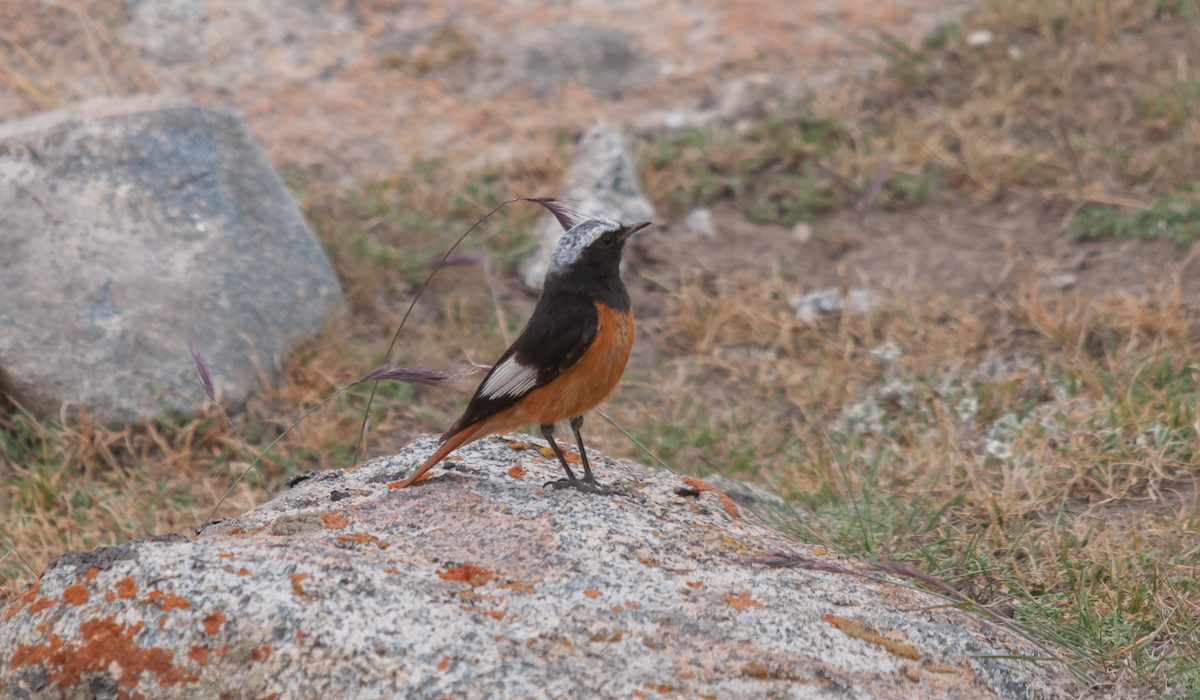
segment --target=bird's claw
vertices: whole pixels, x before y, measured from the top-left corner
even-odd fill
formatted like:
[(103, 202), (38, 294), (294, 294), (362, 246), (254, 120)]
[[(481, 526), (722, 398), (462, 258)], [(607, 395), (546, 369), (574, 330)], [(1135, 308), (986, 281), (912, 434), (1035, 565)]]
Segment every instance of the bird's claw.
[(573, 488), (580, 491), (600, 495), (610, 495), (614, 493), (611, 489), (594, 480), (582, 479), (559, 478), (559, 479), (546, 482), (543, 486), (558, 490), (568, 488)]

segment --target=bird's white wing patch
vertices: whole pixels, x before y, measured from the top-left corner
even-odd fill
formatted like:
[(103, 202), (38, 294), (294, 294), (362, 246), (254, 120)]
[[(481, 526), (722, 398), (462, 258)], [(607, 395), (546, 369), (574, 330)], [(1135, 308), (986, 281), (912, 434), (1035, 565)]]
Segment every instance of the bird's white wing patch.
[(522, 364), (513, 357), (510, 357), (496, 367), (483, 386), (481, 396), (488, 398), (496, 398), (507, 395), (520, 396), (527, 392), (535, 386), (537, 378), (537, 370)]

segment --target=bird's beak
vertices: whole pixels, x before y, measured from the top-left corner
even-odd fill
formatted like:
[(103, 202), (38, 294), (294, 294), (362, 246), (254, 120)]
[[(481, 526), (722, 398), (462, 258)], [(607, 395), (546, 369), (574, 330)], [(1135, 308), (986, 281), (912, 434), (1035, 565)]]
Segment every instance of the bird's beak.
[(651, 225), (652, 222), (647, 221), (630, 225), (625, 227), (621, 235), (622, 241), (625, 241), (641, 230)]

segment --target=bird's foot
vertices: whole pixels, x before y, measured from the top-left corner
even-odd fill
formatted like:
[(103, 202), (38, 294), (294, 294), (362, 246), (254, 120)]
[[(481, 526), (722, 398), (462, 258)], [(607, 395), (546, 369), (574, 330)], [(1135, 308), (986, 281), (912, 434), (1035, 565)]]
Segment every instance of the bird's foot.
[(573, 488), (580, 491), (600, 495), (610, 495), (614, 493), (611, 489), (594, 480), (584, 479), (578, 479), (562, 478), (544, 483), (544, 487), (548, 487), (557, 490), (568, 488)]

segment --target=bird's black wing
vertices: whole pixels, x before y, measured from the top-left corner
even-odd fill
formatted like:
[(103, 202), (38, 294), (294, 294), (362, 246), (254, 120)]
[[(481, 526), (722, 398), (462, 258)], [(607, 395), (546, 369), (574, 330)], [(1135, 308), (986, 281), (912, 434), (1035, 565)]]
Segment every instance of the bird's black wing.
[(521, 335), (495, 364), (480, 384), (463, 415), (444, 435), (443, 440), (467, 427), (509, 408), (531, 391), (548, 383), (572, 366), (582, 357), (596, 336), (599, 319), (595, 305), (584, 298), (573, 295), (543, 295)]

